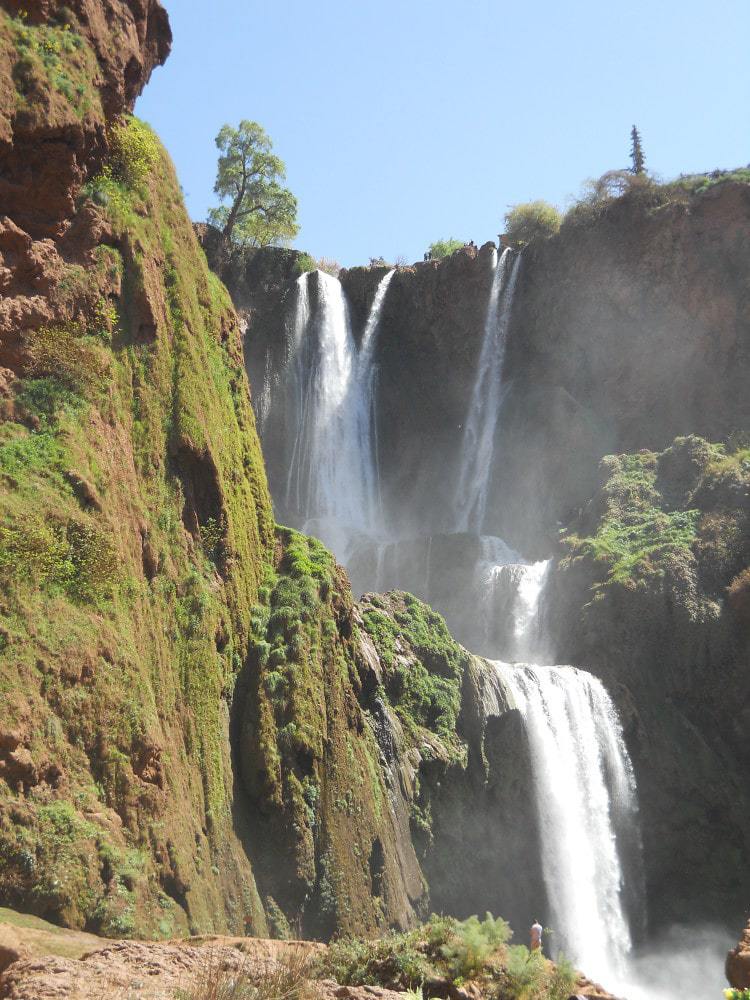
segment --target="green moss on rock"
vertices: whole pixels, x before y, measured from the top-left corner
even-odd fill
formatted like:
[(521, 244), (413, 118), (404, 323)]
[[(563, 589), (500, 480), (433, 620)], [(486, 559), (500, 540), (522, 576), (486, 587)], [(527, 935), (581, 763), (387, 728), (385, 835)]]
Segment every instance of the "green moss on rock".
[(183, 931), (266, 929), (247, 855), (235, 831), (228, 720), (233, 688), (250, 646), (250, 617), (274, 547), (272, 513), (244, 370), (239, 329), (227, 295), (209, 270), (195, 239), (171, 164), (148, 127), (130, 118), (115, 128), (114, 159), (85, 191), (80, 209), (100, 213), (103, 244), (63, 275), (79, 317), (72, 323), (34, 330), (27, 336), (28, 365), (12, 386), (11, 416), (0, 427), (0, 686), (4, 700), (0, 748), (0, 894), (15, 905), (57, 921), (110, 934), (164, 936)]
[(463, 674), (470, 657), (450, 634), (443, 618), (422, 601), (405, 592), (393, 592), (386, 595), (366, 595), (361, 604), (364, 627), (372, 639), (385, 670), (383, 684), (385, 696), (413, 741), (418, 741), (420, 730), (430, 731), (453, 749), (464, 749), (456, 732)]
[(729, 539), (735, 556), (744, 551), (741, 537), (746, 528), (740, 500), (750, 481), (750, 454), (741, 441), (728, 444), (713, 444), (694, 436), (677, 438), (671, 447), (660, 454), (644, 451), (629, 455), (607, 456), (600, 465), (601, 488), (575, 525), (562, 534), (562, 543), (567, 552), (563, 564), (588, 558), (601, 568), (597, 588), (617, 584), (632, 587), (647, 583), (650, 577), (662, 575), (675, 560), (694, 560), (696, 553), (732, 561), (732, 553), (719, 551)]

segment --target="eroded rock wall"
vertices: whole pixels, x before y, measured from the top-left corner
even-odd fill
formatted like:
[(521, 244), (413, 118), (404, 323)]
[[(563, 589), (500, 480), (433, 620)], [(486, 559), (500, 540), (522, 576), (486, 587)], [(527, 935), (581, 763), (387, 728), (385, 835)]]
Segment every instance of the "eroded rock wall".
[[(325, 582), (275, 529), (244, 369), (240, 323), (222, 283), (210, 272), (188, 219), (171, 162), (148, 127), (126, 115), (154, 65), (167, 55), (170, 35), (165, 13), (156, 2), (2, 5), (0, 20), (3, 143), (0, 170), (0, 478), (0, 900), (64, 924), (117, 936), (171, 936), (189, 931), (288, 932), (288, 921), (310, 912), (315, 931), (408, 924), (422, 905), (424, 885), (404, 821), (387, 810), (376, 744), (357, 698), (359, 645), (348, 583), (326, 554)], [(357, 764), (362, 787), (351, 797), (352, 764)], [(284, 662), (294, 677), (282, 691)], [(273, 678), (262, 683), (270, 653)]]
[(725, 924), (742, 920), (747, 899), (750, 807), (746, 777), (749, 762), (747, 673), (749, 656), (747, 614), (750, 555), (750, 467), (747, 449), (728, 450), (693, 436), (676, 440), (665, 452), (610, 456), (601, 463), (599, 490), (562, 535), (563, 552), (552, 574), (548, 592), (550, 633), (555, 637), (555, 660), (585, 664), (605, 681), (619, 707), (638, 782), (650, 916), (655, 926), (701, 919)]

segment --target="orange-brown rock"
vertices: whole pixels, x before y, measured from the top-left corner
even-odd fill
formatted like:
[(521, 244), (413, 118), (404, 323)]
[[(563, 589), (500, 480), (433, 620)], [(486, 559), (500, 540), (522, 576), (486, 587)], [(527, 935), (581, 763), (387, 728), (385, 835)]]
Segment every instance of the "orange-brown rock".
[[(116, 117), (131, 110), (155, 66), (165, 62), (172, 40), (167, 15), (158, 0), (78, 0), (64, 4), (56, 0), (0, 0), (0, 365), (18, 371), (24, 364), (24, 331), (73, 318), (82, 309), (74, 288), (63, 291), (61, 283), (68, 265), (91, 263), (88, 254), (103, 238), (101, 218), (92, 206), (85, 207), (75, 218), (76, 196), (82, 184), (100, 168), (107, 151), (107, 128)], [(38, 54), (42, 51), (54, 64), (55, 74), (48, 72)]]
[[(60, 930), (33, 918), (21, 918), (22, 927), (0, 923), (0, 995), (5, 1000), (98, 1000), (105, 996), (137, 996), (142, 1000), (173, 1000), (177, 990), (191, 988), (202, 982), (230, 980), (242, 976), (252, 979), (273, 972), (283, 965), (302, 971), (324, 946), (309, 942), (245, 938), (209, 937), (158, 943), (128, 941), (106, 942), (87, 934)], [(336, 983), (310, 984), (309, 997), (320, 996), (320, 1000), (331, 1000), (343, 996), (352, 1000), (389, 1000), (397, 995), (382, 990), (356, 989), (342, 994)]]
[(748, 922), (737, 945), (728, 953), (725, 966), (726, 977), (731, 985), (737, 989), (743, 989), (750, 988), (750, 922)]
[[(0, 43), (4, 51), (0, 64), (0, 213), (8, 215), (35, 238), (62, 235), (66, 220), (73, 214), (76, 189), (101, 162), (107, 147), (106, 126), (113, 118), (132, 108), (155, 66), (163, 63), (170, 51), (171, 35), (167, 14), (158, 0), (74, 0), (65, 4), (55, 0), (1, 0), (0, 9), (17, 19), (11, 24), (6, 16), (0, 22)], [(69, 54), (71, 80), (86, 79), (82, 93), (67, 93), (43, 74), (35, 73), (33, 60), (18, 52), (17, 30), (33, 32), (41, 27), (67, 31), (83, 42)], [(55, 37), (44, 40), (54, 45)]]

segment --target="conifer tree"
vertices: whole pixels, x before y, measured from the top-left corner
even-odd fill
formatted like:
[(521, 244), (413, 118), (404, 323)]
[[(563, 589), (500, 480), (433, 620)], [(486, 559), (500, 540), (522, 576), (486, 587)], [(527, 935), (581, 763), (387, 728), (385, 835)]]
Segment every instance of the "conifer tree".
[(631, 170), (633, 174), (640, 175), (645, 173), (645, 156), (643, 150), (641, 138), (638, 128), (633, 124), (631, 131), (631, 149), (630, 156), (632, 165)]

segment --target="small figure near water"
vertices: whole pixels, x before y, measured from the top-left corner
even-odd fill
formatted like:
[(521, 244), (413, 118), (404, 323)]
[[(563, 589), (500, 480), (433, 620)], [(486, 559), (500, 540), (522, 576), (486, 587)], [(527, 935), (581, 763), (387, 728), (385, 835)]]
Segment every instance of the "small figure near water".
[(530, 940), (531, 938), (530, 949), (532, 952), (537, 951), (541, 951), (542, 947), (542, 942), (543, 928), (537, 919), (535, 920), (530, 930)]

